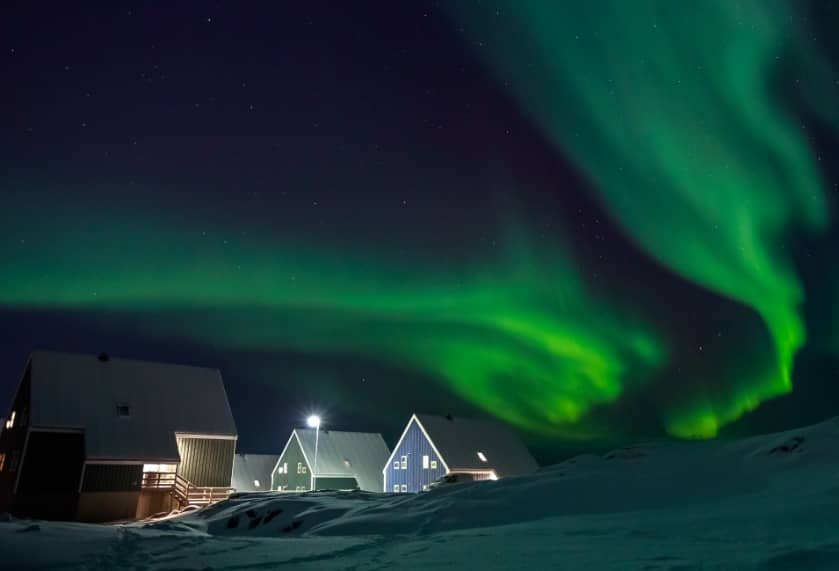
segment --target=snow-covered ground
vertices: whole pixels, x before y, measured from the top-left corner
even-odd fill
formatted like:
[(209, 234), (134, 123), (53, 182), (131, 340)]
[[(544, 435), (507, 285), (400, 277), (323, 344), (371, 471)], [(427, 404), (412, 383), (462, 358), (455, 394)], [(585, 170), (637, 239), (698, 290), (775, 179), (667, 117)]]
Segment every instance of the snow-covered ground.
[(839, 569), (839, 419), (794, 431), (736, 441), (679, 442), (623, 448), (601, 456), (583, 455), (524, 478), (456, 485), (415, 496), (365, 493), (247, 494), (190, 514), (151, 523), (112, 526), (14, 521), (0, 524), (0, 567), (11, 569), (272, 569), (285, 566), (297, 569), (580, 569), (649, 570), (730, 569), (791, 570)]

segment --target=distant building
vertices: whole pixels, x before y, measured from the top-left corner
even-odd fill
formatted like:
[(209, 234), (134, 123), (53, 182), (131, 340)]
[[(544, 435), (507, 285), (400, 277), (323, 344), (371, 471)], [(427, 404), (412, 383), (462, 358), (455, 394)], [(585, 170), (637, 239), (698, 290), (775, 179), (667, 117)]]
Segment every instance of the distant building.
[(246, 454), (240, 453), (235, 455), (233, 466), (233, 475), (231, 487), (237, 492), (246, 492), (267, 491), (271, 490), (271, 483), (272, 473), (279, 459), (279, 454)]
[(346, 432), (320, 429), (316, 457), (315, 452), (316, 429), (298, 428), (292, 432), (275, 467), (272, 477), (272, 489), (276, 491), (293, 492), (328, 489), (343, 490), (357, 489), (378, 492), (382, 489), (381, 465), (389, 455), (389, 450), (382, 436), (377, 433)]
[(470, 473), (477, 479), (495, 479), (533, 472), (539, 467), (523, 443), (508, 426), (496, 421), (413, 414), (383, 469), (383, 491), (397, 493), (415, 493), (427, 490), (429, 485), (441, 476), (452, 473)]
[(28, 360), (0, 436), (0, 511), (45, 519), (104, 521), (138, 518), (188, 504), (206, 504), (228, 496), (237, 434), (220, 373), (215, 369), (108, 358), (105, 354), (97, 356), (37, 351)]

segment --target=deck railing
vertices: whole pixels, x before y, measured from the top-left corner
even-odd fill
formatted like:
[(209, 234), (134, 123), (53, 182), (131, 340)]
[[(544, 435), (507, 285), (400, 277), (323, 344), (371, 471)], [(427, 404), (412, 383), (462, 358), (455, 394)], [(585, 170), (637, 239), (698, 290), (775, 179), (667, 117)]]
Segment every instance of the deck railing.
[(191, 505), (200, 506), (206, 506), (225, 499), (233, 492), (233, 488), (225, 487), (196, 486), (179, 474), (172, 472), (144, 472), (141, 486), (145, 489), (154, 489), (169, 490), (181, 508)]

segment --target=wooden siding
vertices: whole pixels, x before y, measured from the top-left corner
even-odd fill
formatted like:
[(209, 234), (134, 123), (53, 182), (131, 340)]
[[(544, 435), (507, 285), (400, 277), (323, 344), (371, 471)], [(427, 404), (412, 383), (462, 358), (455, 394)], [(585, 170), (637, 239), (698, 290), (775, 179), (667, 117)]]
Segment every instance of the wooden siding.
[(84, 479), (82, 485), (82, 492), (105, 492), (128, 491), (137, 491), (141, 490), (142, 472), (142, 465), (136, 464), (86, 464), (84, 472)]
[[(385, 475), (384, 492), (393, 492), (393, 485), (401, 486), (406, 484), (408, 493), (416, 493), (435, 480), (446, 473), (441, 460), (434, 451), (430, 443), (416, 421), (412, 419), (411, 423), (388, 465), (385, 469)], [(423, 455), (429, 455), (429, 467), (432, 460), (437, 462), (437, 469), (423, 468)], [(401, 469), (401, 459), (402, 455), (407, 456), (407, 469)], [(394, 469), (394, 462), (400, 462), (400, 469)]]
[[(310, 490), (311, 486), (311, 468), (306, 462), (302, 450), (296, 437), (292, 437), (284, 453), (281, 457), (272, 475), (272, 490), (278, 490), (281, 486), (285, 486), (286, 491), (297, 491), (299, 486), (303, 486), (305, 490)], [(277, 471), (285, 462), (288, 467), (288, 473), (283, 475)], [(306, 467), (306, 474), (298, 474), (297, 469), (298, 463)]]
[(177, 443), (181, 461), (178, 470), (179, 474), (197, 486), (229, 487), (231, 482), (236, 440), (192, 437), (182, 437), (178, 436)]

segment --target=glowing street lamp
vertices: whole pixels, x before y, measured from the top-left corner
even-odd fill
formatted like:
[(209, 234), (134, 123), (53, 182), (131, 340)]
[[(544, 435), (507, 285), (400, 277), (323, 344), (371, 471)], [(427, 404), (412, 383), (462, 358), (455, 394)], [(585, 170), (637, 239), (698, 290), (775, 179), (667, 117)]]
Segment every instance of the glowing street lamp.
[(319, 429), (321, 422), (319, 415), (310, 415), (307, 419), (307, 425), (311, 428), (315, 428), (316, 430), (315, 448), (314, 455), (314, 466), (312, 472), (312, 484), (311, 482), (312, 491), (315, 491), (316, 476), (317, 470), (318, 452)]

